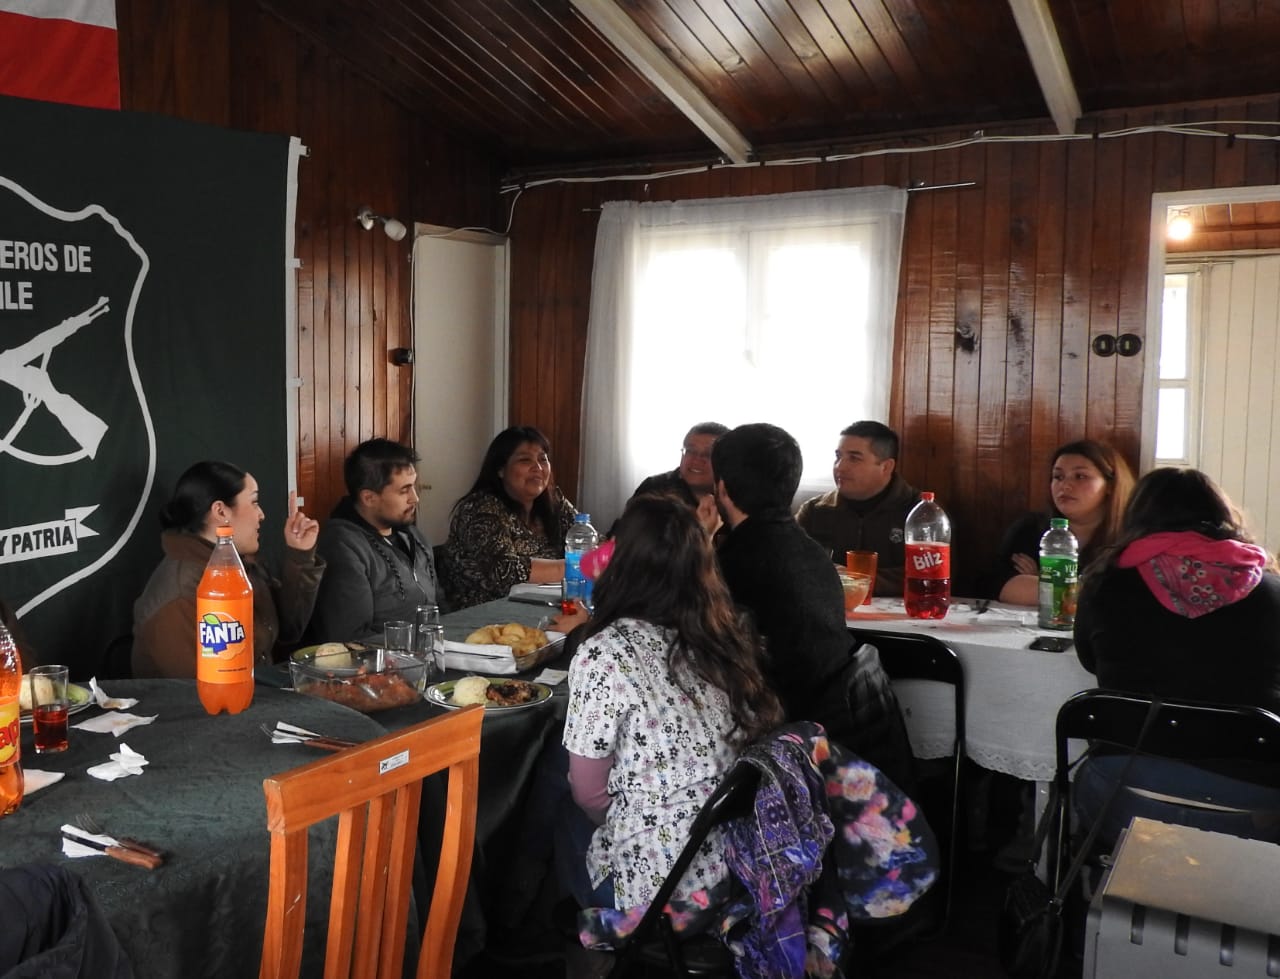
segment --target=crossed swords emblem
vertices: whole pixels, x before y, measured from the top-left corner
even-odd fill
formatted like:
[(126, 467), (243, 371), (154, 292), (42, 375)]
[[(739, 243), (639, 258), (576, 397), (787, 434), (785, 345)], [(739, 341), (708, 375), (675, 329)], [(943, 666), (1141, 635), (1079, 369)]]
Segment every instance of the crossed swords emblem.
[[(7, 433), (0, 437), (0, 453), (10, 452), (21, 456), (29, 461), (62, 463), (86, 456), (94, 458), (98, 448), (109, 427), (104, 421), (72, 397), (56, 389), (47, 372), (52, 350), (110, 309), (108, 297), (101, 297), (84, 312), (66, 319), (13, 349), (0, 353), (0, 380), (17, 389), (23, 396), (24, 410)], [(44, 405), (80, 447), (81, 453), (52, 460), (21, 451), (12, 446), (12, 441), (19, 433), (32, 413), (40, 404)]]

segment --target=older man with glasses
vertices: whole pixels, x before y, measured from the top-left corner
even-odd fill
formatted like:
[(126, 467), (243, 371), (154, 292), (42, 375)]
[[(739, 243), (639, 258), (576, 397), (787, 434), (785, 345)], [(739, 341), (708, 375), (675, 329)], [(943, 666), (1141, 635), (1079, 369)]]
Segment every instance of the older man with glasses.
[(714, 500), (714, 479), (711, 461), (712, 448), (716, 440), (730, 429), (726, 426), (716, 422), (703, 422), (693, 426), (684, 437), (679, 466), (672, 471), (648, 477), (635, 490), (633, 497), (648, 494), (672, 495), (684, 501), (698, 512), (699, 521), (710, 535), (720, 528), (720, 521)]

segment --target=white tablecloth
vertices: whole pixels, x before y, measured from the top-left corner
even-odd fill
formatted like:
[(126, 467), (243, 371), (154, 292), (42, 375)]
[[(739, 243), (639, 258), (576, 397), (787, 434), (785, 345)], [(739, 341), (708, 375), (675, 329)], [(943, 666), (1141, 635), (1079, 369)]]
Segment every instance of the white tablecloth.
[[(1079, 664), (1074, 648), (1060, 654), (1026, 648), (1037, 635), (1065, 635), (1038, 630), (1035, 611), (993, 604), (985, 614), (977, 615), (968, 604), (956, 602), (943, 620), (908, 619), (899, 599), (882, 598), (849, 617), (849, 627), (887, 632), (935, 635), (957, 651), (965, 672), (967, 755), (979, 766), (1031, 781), (1049, 782), (1055, 771), (1054, 725), (1059, 706), (1074, 693), (1097, 686), (1096, 679)], [(944, 757), (950, 753), (955, 722), (951, 687), (927, 681), (898, 681), (894, 687), (907, 719), (908, 732), (918, 757)]]

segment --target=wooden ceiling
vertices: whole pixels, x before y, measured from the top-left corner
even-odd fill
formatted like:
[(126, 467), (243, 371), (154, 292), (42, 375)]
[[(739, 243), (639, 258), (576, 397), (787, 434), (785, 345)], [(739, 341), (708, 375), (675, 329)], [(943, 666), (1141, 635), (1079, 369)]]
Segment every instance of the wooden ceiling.
[(674, 158), (713, 160), (724, 151), (672, 101), (670, 87), (623, 55), (598, 25), (602, 16), (619, 19), (666, 73), (743, 138), (750, 159), (763, 159), (802, 147), (810, 151), (930, 128), (1053, 118), (1062, 130), (1090, 111), (1253, 96), (1280, 91), (1280, 0), (257, 0), (262, 6), (347, 60), (409, 108), (497, 154), (508, 173)]

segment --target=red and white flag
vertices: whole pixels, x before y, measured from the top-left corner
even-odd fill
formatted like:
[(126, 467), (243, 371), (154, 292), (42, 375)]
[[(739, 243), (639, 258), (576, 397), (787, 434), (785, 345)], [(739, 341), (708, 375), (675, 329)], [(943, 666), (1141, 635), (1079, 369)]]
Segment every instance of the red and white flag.
[(31, 99), (117, 109), (121, 106), (115, 0), (0, 0), (0, 94)]

